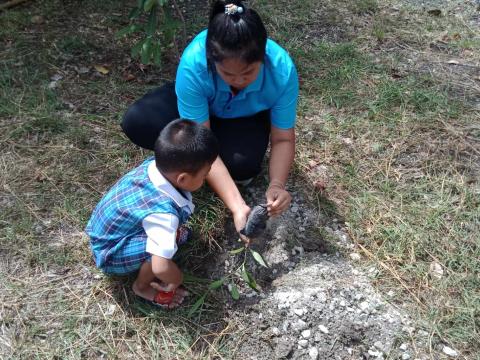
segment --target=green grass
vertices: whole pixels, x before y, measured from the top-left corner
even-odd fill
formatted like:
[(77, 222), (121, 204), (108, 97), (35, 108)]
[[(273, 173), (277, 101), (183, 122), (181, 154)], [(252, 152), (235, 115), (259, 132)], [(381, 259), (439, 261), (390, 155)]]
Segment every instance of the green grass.
[[(462, 38), (449, 42), (449, 49), (478, 49), (478, 37), (453, 18), (432, 19), (407, 8), (395, 13), (382, 12), (383, 5), (375, 1), (328, 1), (321, 4), (310, 1), (255, 1), (255, 6), (266, 20), (271, 35), (291, 52), (303, 81), (299, 109), (299, 141), (295, 176), (310, 182), (309, 160), (321, 161), (334, 175), (323, 194), (315, 193), (316, 204), (325, 216), (343, 218), (353, 239), (371, 253), (370, 262), (386, 264), (375, 281), (379, 288), (396, 288), (418, 318), (427, 322), (435, 334), (471, 356), (479, 352), (480, 284), (480, 210), (478, 183), (479, 146), (478, 113), (457, 93), (447, 72), (420, 72), (410, 65), (406, 74), (392, 77), (392, 70), (407, 62), (404, 49), (422, 51), (447, 28), (451, 34), (460, 33)], [(30, 28), (31, 6), (19, 7), (0, 14), (0, 112), (1, 188), (5, 190), (1, 197), (0, 252), (12, 260), (0, 270), (5, 280), (0, 287), (3, 323), (18, 331), (8, 339), (14, 346), (13, 358), (82, 358), (134, 356), (170, 358), (210, 358), (228, 355), (220, 306), (210, 299), (205, 312), (193, 321), (185, 318), (190, 304), (176, 313), (162, 313), (134, 299), (127, 289), (132, 280), (102, 278), (92, 265), (87, 239), (81, 233), (92, 209), (106, 189), (149, 153), (135, 149), (119, 131), (118, 122), (127, 106), (153, 84), (141, 83), (158, 70), (136, 71), (140, 82), (124, 82), (121, 71), (129, 67), (129, 40), (115, 42), (112, 33), (123, 26), (124, 16), (103, 17), (105, 9), (126, 14), (130, 5), (124, 2), (84, 2), (79, 10), (74, 3), (59, 7), (59, 2), (39, 1), (34, 10), (49, 20), (49, 26)], [(226, 210), (211, 192), (196, 193), (197, 214), (192, 222), (196, 240), (179, 261), (195, 269), (210, 258), (210, 249), (202, 239), (214, 244), (222, 236)], [(344, 19), (358, 20), (356, 33), (343, 34), (336, 43), (315, 37), (336, 28), (348, 29)], [(109, 63), (111, 71), (107, 76), (77, 75), (74, 68)], [(200, 12), (188, 13), (187, 32), (192, 35), (207, 24)], [(436, 281), (427, 273), (433, 260), (444, 267), (444, 276)], [(57, 88), (48, 89), (52, 76), (60, 71), (64, 75)], [(328, 239), (329, 235), (316, 228), (312, 233)], [(71, 28), (59, 20), (66, 16), (72, 22)], [(204, 286), (192, 287), (193, 293), (202, 293)], [(172, 77), (173, 71), (161, 73), (162, 78)], [(114, 304), (116, 309), (109, 315), (108, 308)]]

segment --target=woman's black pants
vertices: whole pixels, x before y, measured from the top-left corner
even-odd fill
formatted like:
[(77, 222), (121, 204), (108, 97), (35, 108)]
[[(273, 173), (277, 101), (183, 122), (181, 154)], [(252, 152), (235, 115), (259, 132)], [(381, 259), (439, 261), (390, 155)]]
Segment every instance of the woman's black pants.
[[(261, 171), (261, 166), (269, 142), (270, 130), (270, 120), (269, 111), (265, 110), (252, 116), (228, 119), (210, 116), (211, 128), (219, 141), (220, 149), (220, 156), (234, 180), (245, 180), (255, 176)], [(133, 143), (143, 148), (153, 150), (155, 142), (161, 130), (170, 122), (179, 118), (176, 95), (173, 82), (167, 84), (148, 93), (131, 105), (125, 114), (121, 125), (124, 132)]]

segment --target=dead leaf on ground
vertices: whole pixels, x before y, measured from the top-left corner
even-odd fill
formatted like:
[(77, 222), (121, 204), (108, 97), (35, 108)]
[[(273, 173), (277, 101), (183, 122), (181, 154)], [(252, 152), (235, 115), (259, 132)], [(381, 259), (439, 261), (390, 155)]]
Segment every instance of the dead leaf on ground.
[(135, 80), (136, 79), (135, 75), (134, 75), (130, 73), (124, 73), (123, 75), (123, 79), (128, 82), (129, 81)]
[(100, 73), (104, 75), (108, 74), (110, 71), (107, 67), (100, 65), (94, 65), (94, 68)]
[(328, 183), (328, 182), (323, 179), (322, 179), (315, 181), (314, 184), (313, 184), (316, 189), (322, 192), (326, 190)]

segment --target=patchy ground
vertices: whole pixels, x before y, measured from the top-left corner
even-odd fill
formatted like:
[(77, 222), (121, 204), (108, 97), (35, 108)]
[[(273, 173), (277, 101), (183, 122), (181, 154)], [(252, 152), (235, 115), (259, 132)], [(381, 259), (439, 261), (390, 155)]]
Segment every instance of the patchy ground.
[[(407, 311), (403, 309), (395, 291), (382, 295), (372, 285), (371, 281), (379, 274), (374, 266), (366, 268), (358, 264), (360, 257), (339, 219), (329, 219), (310, 206), (312, 200), (294, 186), (290, 186), (295, 198), (290, 209), (281, 217), (270, 221), (268, 230), (252, 247), (262, 253), (270, 268), (266, 271), (252, 259), (247, 263), (264, 291), (257, 293), (244, 284), (240, 284), (242, 299), (236, 302), (230, 301), (226, 313), (229, 320), (234, 319), (243, 336), (231, 339), (236, 345), (235, 359), (378, 359), (388, 358), (445, 359), (450, 348), (423, 328), (416, 328)], [(220, 258), (225, 265), (225, 269), (212, 269), (216, 279), (234, 271), (238, 266), (238, 255), (229, 255), (226, 259)], [(252, 205), (262, 201), (262, 187), (244, 189)], [(235, 243), (227, 242), (224, 246), (231, 249), (235, 247)]]
[[(107, 278), (94, 268), (83, 227), (99, 197), (116, 179), (146, 156), (122, 136), (118, 123), (127, 106), (149, 88), (172, 78), (184, 39), (174, 39), (161, 69), (142, 66), (129, 56), (131, 40), (113, 41), (115, 31), (126, 25), (130, 1), (74, 2), (39, 0), (0, 14), (0, 129), (0, 189), (0, 277), (0, 358), (99, 358), (232, 359), (437, 359), (478, 357), (480, 305), (479, 283), (480, 105), (479, 21), (478, 6), (475, 1), (373, 1), (251, 1), (266, 20), (271, 35), (290, 50), (301, 73), (302, 91), (299, 107), (298, 146), (295, 168), (288, 186), (295, 198), (285, 215), (271, 222), (267, 233), (251, 247), (263, 255), (270, 268), (262, 268), (249, 253), (230, 254), (229, 250), (240, 248), (224, 208), (209, 191), (196, 195), (195, 240), (179, 256), (179, 263), (191, 275), (186, 284), (192, 295), (183, 307), (173, 312), (160, 311), (136, 299), (129, 289), (132, 278)], [(189, 37), (204, 26), (206, 7), (194, 1), (182, 2)], [(250, 206), (263, 202), (264, 177), (260, 177), (250, 188), (242, 189)], [(247, 286), (239, 270), (243, 263), (262, 290), (258, 293)], [(210, 282), (225, 277), (225, 285), (214, 291), (207, 289)], [(204, 293), (205, 303), (190, 317), (189, 312)], [(232, 300), (233, 285), (239, 292), (239, 301)], [(209, 247), (199, 238), (210, 240)]]

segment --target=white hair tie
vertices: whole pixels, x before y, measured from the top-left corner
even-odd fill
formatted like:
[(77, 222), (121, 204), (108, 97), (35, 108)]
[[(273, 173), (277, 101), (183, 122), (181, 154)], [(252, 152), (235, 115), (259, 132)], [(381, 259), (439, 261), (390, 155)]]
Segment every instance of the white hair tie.
[(243, 7), (235, 5), (236, 4), (229, 4), (225, 5), (225, 14), (230, 15), (239, 14), (243, 13), (244, 10)]

